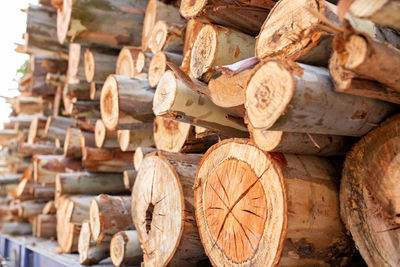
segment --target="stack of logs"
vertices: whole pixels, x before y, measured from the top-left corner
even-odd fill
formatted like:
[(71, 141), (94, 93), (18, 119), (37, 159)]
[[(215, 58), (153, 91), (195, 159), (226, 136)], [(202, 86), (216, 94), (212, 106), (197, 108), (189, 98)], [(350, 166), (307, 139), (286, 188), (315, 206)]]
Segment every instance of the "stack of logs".
[(280, 0), (251, 1), (243, 0), (183, 0), (179, 1), (139, 0), (75, 0), (41, 0), (40, 5), (27, 8), (26, 44), (18, 46), (17, 51), (30, 54), (29, 71), (19, 82), (20, 96), (7, 100), (14, 107), (10, 119), (0, 133), (0, 142), (3, 147), (0, 157), (1, 232), (11, 234), (32, 234), (38, 237), (57, 239), (60, 253), (78, 253), (82, 265), (93, 265), (110, 256), (114, 265), (175, 266), (316, 266), (360, 264), (356, 249), (369, 266), (395, 266), (399, 264), (400, 246), (400, 115), (396, 115), (400, 101), (400, 3), (393, 0), (372, 1)]

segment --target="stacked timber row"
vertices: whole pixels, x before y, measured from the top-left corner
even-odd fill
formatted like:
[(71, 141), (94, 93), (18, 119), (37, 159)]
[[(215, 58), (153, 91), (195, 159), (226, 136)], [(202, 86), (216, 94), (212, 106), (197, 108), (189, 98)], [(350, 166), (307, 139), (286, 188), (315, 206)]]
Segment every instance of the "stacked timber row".
[(20, 95), (6, 100), (13, 107), (10, 119), (0, 132), (0, 224), (2, 233), (57, 239), (60, 253), (79, 253), (80, 264), (94, 265), (109, 257), (115, 266), (342, 266), (362, 263), (355, 248), (369, 266), (398, 266), (400, 230), (399, 182), (400, 122), (397, 106), (400, 102), (400, 51), (400, 5), (395, 1), (383, 0), (378, 3), (367, 1), (285, 0), (249, 1), (217, 0), (147, 1), (141, 0), (95, 1), (41, 0), (40, 5), (27, 8), (27, 31), (24, 35), (26, 43), (16, 51), (29, 54), (28, 71), (19, 82)]

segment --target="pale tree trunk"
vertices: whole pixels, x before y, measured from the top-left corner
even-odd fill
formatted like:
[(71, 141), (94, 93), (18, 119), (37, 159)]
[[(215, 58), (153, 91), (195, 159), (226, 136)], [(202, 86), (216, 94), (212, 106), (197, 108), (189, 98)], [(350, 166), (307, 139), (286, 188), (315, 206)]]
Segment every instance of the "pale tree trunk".
[[(160, 155), (150, 154), (145, 157), (140, 167), (132, 193), (132, 218), (139, 236), (140, 243), (143, 250), (144, 266), (193, 266), (207, 258), (201, 243), (194, 217), (194, 204), (193, 191), (194, 179), (201, 154), (183, 154), (160, 152)], [(163, 250), (157, 249), (162, 247)]]
[(177, 53), (182, 54), (184, 46), (185, 28), (185, 24), (175, 24), (169, 23), (163, 20), (158, 20), (153, 28), (149, 42), (149, 47), (152, 53), (155, 54), (160, 51), (165, 51)]
[(129, 231), (121, 231), (114, 235), (111, 241), (110, 246), (110, 254), (112, 262), (115, 266), (130, 266), (134, 265), (134, 266), (138, 265), (142, 262), (143, 258), (143, 254), (139, 240), (138, 234), (134, 229)]
[[(134, 166), (136, 171), (139, 171), (141, 163), (142, 163), (143, 159), (147, 154), (157, 151), (157, 149), (152, 147), (138, 147), (135, 151), (134, 157), (133, 160)], [(130, 183), (131, 186), (129, 188), (131, 189), (133, 185), (133, 183)], [(135, 177), (136, 179), (136, 175), (135, 173)]]
[(21, 218), (27, 219), (31, 217), (35, 216), (42, 213), (42, 210), (44, 206), (46, 203), (40, 203), (29, 201), (23, 201), (25, 202), (21, 202), (21, 204), (18, 210), (18, 216)]
[(398, 266), (400, 249), (398, 245), (399, 231), (400, 198), (398, 193), (400, 188), (396, 178), (399, 174), (399, 156), (400, 148), (399, 143), (400, 117), (396, 115), (386, 121), (363, 137), (346, 156), (341, 183), (340, 194), (341, 216), (347, 228), (350, 232), (361, 255), (369, 266)]
[(348, 262), (354, 251), (351, 240), (347, 235), (339, 215), (339, 193), (336, 185), (339, 175), (332, 164), (326, 159), (310, 156), (276, 153), (266, 154), (247, 139), (231, 139), (220, 142), (206, 153), (200, 163), (195, 182), (195, 198), (196, 220), (205, 250), (213, 265), (218, 266), (230, 265), (235, 262), (234, 266), (246, 265), (251, 266), (303, 266), (344, 265)]
[(96, 243), (111, 241), (113, 235), (120, 231), (130, 230), (134, 230), (135, 228), (132, 221), (131, 210), (131, 197), (113, 196), (102, 194), (92, 199), (90, 207), (90, 227), (93, 238)]
[(158, 84), (161, 78), (168, 68), (167, 66), (167, 62), (171, 62), (176, 65), (181, 65), (183, 59), (182, 55), (168, 52), (158, 51), (160, 52), (155, 53), (150, 63), (148, 73), (148, 79), (149, 85), (153, 88), (155, 88)]
[(106, 242), (97, 244), (92, 241), (92, 237), (90, 229), (90, 224), (87, 220), (82, 223), (82, 226), (80, 232), (78, 246), (79, 258), (80, 264), (89, 266), (92, 265), (97, 264), (102, 260), (109, 257), (110, 248), (110, 244)]
[(285, 131), (290, 132), (308, 133), (349, 136), (361, 136), (369, 131), (386, 117), (395, 111), (395, 105), (377, 100), (342, 94), (334, 92), (333, 85), (329, 73), (326, 69), (300, 64), (289, 65), (280, 61), (273, 60), (262, 63), (256, 68), (247, 85), (246, 96), (246, 107), (248, 120), (252, 127), (256, 129)]
[(152, 128), (148, 129), (145, 123), (143, 129), (131, 130), (118, 130), (117, 134), (118, 136), (118, 141), (120, 145), (120, 149), (123, 151), (135, 151), (138, 147), (143, 146), (147, 147), (150, 146), (154, 146), (153, 130)]
[(108, 75), (115, 73), (115, 67), (117, 60), (118, 56), (114, 54), (106, 53), (102, 53), (94, 51), (87, 49), (84, 56), (84, 67), (85, 71), (86, 81), (90, 83), (91, 82), (103, 83), (106, 79)]
[(160, 81), (155, 94), (153, 104), (153, 110), (155, 115), (164, 117), (206, 128), (216, 132), (225, 136), (246, 137), (248, 136), (247, 128), (245, 126), (242, 118), (231, 112), (215, 105), (205, 96), (203, 96), (189, 88), (184, 82), (177, 78), (172, 71), (167, 71), (163, 76)]
[(89, 172), (122, 172), (125, 170), (129, 170), (134, 169), (132, 162), (133, 156), (133, 152), (123, 152), (119, 149), (102, 149), (86, 147), (84, 149), (83, 147), (82, 164), (84, 169)]

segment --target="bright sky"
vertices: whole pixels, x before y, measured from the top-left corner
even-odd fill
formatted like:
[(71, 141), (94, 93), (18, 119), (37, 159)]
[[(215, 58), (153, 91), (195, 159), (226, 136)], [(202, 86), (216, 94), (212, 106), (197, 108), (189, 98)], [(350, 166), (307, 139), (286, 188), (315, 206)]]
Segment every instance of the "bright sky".
[[(15, 77), (17, 69), (29, 58), (27, 55), (14, 52), (16, 47), (15, 43), (23, 44), (24, 42), (22, 38), (23, 33), (26, 31), (26, 13), (20, 11), (22, 9), (26, 9), (30, 3), (33, 4), (37, 4), (38, 0), (13, 0), (3, 4), (0, 10), (1, 39), (0, 40), (0, 80), (1, 82), (0, 91), (1, 96), (13, 97), (19, 93), (15, 90), (18, 86), (17, 82), (13, 81)], [(0, 97), (0, 128), (3, 128), (3, 122), (7, 121), (8, 116), (11, 111), (11, 107), (5, 103), (4, 99)]]

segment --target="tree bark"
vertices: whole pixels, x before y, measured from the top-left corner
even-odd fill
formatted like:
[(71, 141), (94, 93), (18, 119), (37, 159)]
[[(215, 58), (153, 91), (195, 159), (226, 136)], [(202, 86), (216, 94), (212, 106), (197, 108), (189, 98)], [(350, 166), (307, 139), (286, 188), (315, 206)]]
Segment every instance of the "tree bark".
[(142, 34), (141, 47), (143, 51), (147, 51), (149, 48), (149, 43), (151, 39), (152, 30), (157, 21), (162, 20), (166, 21), (170, 23), (175, 23), (180, 24), (185, 23), (185, 20), (180, 16), (178, 8), (174, 6), (165, 4), (157, 0), (150, 0), (148, 2), (143, 23)]
[(90, 207), (90, 227), (93, 238), (96, 243), (111, 241), (113, 235), (120, 231), (131, 230), (135, 229), (132, 221), (131, 210), (131, 197), (113, 196), (102, 194), (92, 199)]
[[(124, 185), (127, 190), (131, 191), (135, 181), (137, 173), (137, 170), (127, 170), (123, 172), (123, 175)], [(135, 154), (136, 156), (136, 151)]]
[(256, 68), (247, 85), (246, 96), (246, 107), (248, 120), (252, 127), (256, 129), (285, 131), (290, 132), (308, 133), (349, 136), (361, 136), (369, 131), (378, 123), (395, 111), (395, 106), (391, 104), (377, 100), (342, 94), (334, 92), (329, 73), (324, 69), (302, 64), (289, 65), (282, 62), (273, 60), (261, 64)]
[(55, 187), (51, 186), (48, 186), (34, 185), (32, 189), (32, 191), (33, 199), (38, 200), (44, 201), (44, 200), (48, 201), (52, 199), (54, 199), (55, 193)]
[(122, 0), (116, 1), (106, 0), (101, 6), (96, 0), (87, 1), (79, 0), (74, 2), (64, 0), (62, 8), (58, 9), (57, 20), (57, 36), (60, 43), (73, 41), (91, 47), (96, 46), (100, 47), (121, 48), (125, 45), (134, 45), (139, 46), (141, 41), (141, 30), (143, 23), (144, 15), (147, 1), (142, 0), (136, 1)]
[[(341, 25), (338, 18), (336, 6), (323, 0), (285, 0), (278, 3), (271, 11), (264, 23), (257, 40), (255, 52), (256, 56), (261, 59), (276, 56), (298, 61), (306, 64), (327, 66), (332, 50), (332, 33), (316, 26), (323, 22), (314, 14), (319, 13), (330, 21), (335, 26)], [(387, 41), (395, 46), (400, 44), (400, 39), (398, 35), (389, 29), (379, 28), (370, 21), (357, 19), (350, 16), (345, 16), (355, 30), (366, 33), (373, 38), (382, 42)], [(292, 25), (297, 25), (297, 27), (292, 27)], [(302, 10), (305, 12), (298, 12)]]
[(64, 87), (64, 90), (66, 90), (65, 96), (69, 98), (71, 102), (78, 100), (92, 100), (90, 96), (91, 94), (91, 84), (86, 82), (87, 81), (80, 81), (79, 83), (73, 84), (72, 83), (68, 84)]
[(55, 180), (57, 173), (62, 172), (75, 171), (79, 171), (81, 168), (81, 162), (76, 160), (68, 159), (61, 155), (35, 155), (33, 158), (33, 167), (34, 179), (35, 183), (48, 184), (55, 184)]
[(42, 210), (45, 204), (46, 203), (41, 203), (30, 201), (22, 201), (20, 205), (18, 211), (18, 215), (20, 218), (27, 219), (35, 216), (42, 213)]
[(398, 30), (400, 29), (400, 19), (398, 16), (400, 9), (400, 4), (396, 1), (384, 0), (379, 2), (370, 0), (365, 1), (355, 0), (350, 5), (349, 11), (353, 16), (373, 21), (373, 22), (384, 26), (388, 26)]
[(57, 235), (56, 228), (57, 222), (56, 215), (52, 214), (38, 214), (36, 218), (36, 236), (40, 238), (47, 238), (45, 239), (55, 238)]
[(20, 133), (16, 130), (0, 130), (0, 143), (1, 145), (5, 145), (9, 144), (9, 142), (13, 139), (17, 138), (19, 134)]
[(143, 146), (147, 147), (148, 146), (154, 146), (153, 131), (153, 129), (147, 129), (146, 125), (144, 125), (143, 129), (131, 130), (118, 130), (118, 141), (120, 145), (120, 149), (123, 151), (135, 151), (138, 147)]
[(31, 55), (29, 61), (29, 71), (32, 72), (33, 76), (43, 76), (45, 77), (47, 73), (65, 73), (67, 70), (68, 65), (66, 60), (49, 57), (38, 55)]
[(61, 141), (60, 142), (64, 143), (66, 137), (67, 131), (71, 126), (76, 126), (76, 121), (70, 118), (58, 116), (49, 116), (47, 120), (44, 132), (44, 137), (49, 138), (55, 140), (57, 139)]
[(92, 242), (92, 238), (89, 221), (83, 221), (79, 237), (78, 247), (79, 257), (80, 264), (90, 266), (98, 263), (102, 260), (109, 257), (110, 253), (110, 244), (106, 242), (98, 244)]
[(163, 51), (173, 52), (178, 54), (182, 54), (184, 46), (185, 28), (185, 24), (173, 24), (162, 20), (158, 20), (155, 24), (153, 28), (149, 42), (149, 47), (152, 53), (155, 54), (158, 52)]
[(337, 187), (338, 174), (334, 166), (326, 159), (309, 156), (275, 153), (264, 153), (252, 143), (245, 139), (229, 139), (221, 142), (209, 149), (202, 159), (195, 180), (195, 197), (196, 219), (202, 243), (213, 265), (217, 266), (230, 265), (232, 261), (239, 265), (247, 264), (251, 266), (295, 266), (346, 265), (354, 251), (351, 240), (347, 235), (339, 216), (339, 195)]
[(71, 127), (69, 127), (67, 131), (65, 136), (64, 149), (64, 155), (66, 158), (75, 159), (80, 159), (82, 156), (81, 134), (81, 130), (77, 128)]
[(95, 130), (95, 142), (97, 147), (100, 148), (118, 148), (121, 146), (120, 145), (117, 138), (117, 132), (115, 131), (107, 130), (102, 120), (98, 120), (96, 121)]
[(363, 137), (346, 156), (340, 190), (341, 216), (347, 228), (350, 232), (361, 255), (369, 266), (394, 266), (398, 264), (398, 257), (400, 250), (398, 245), (399, 235), (398, 231), (400, 210), (398, 193), (399, 187), (395, 177), (398, 177), (399, 169), (399, 154), (400, 150), (399, 143), (400, 117), (396, 115), (386, 121)]
[(275, 4), (276, 0), (271, 0), (254, 2), (245, 0), (236, 1), (228, 0), (213, 0), (209, 1), (199, 0), (192, 1), (186, 0), (182, 0), (180, 7), (180, 13), (187, 19), (196, 19), (202, 21), (209, 22), (234, 28), (248, 34), (257, 35), (270, 10)]
[(115, 75), (110, 75), (107, 79), (102, 90), (100, 104), (102, 119), (107, 129), (115, 130), (119, 124), (141, 121), (152, 121), (154, 117), (152, 109), (152, 104), (154, 93), (154, 91), (149, 87), (147, 79), (131, 78)]
[(192, 77), (208, 82), (212, 76), (216, 66), (231, 64), (254, 56), (255, 38), (238, 31), (220, 26), (208, 24), (203, 27), (198, 34), (192, 48), (190, 63), (190, 72)]
[[(201, 154), (178, 154), (162, 152), (158, 155), (152, 154), (147, 155), (142, 163), (132, 190), (132, 218), (136, 228), (143, 251), (144, 266), (193, 266), (208, 258), (205, 254), (198, 235), (198, 230), (194, 218), (194, 201), (192, 188), (197, 167)], [(158, 250), (161, 246), (164, 250)]]
[(90, 99), (93, 100), (100, 100), (101, 92), (102, 86), (103, 88), (103, 83), (99, 83), (91, 82), (90, 85)]
[(155, 53), (150, 63), (149, 69), (148, 72), (148, 79), (149, 85), (153, 88), (155, 88), (158, 84), (161, 78), (167, 70), (167, 62), (171, 62), (176, 65), (181, 65), (183, 59), (182, 55), (168, 52), (158, 51), (160, 52)]
[(62, 195), (75, 195), (80, 194), (95, 195), (103, 193), (110, 194), (117, 194), (128, 193), (124, 186), (123, 175), (120, 173), (96, 173), (78, 172), (73, 173), (59, 173), (56, 178), (56, 186), (57, 194)]
[(0, 185), (17, 184), (18, 184), (20, 180), (23, 176), (19, 174), (8, 174), (10, 175), (2, 176), (0, 178)]
[[(189, 124), (180, 122), (157, 116), (154, 122), (154, 141), (157, 149), (169, 152), (194, 153), (199, 152), (205, 152), (209, 147), (218, 142), (219, 138), (218, 135), (214, 134), (207, 135), (203, 137), (197, 138), (195, 131), (195, 127)], [(135, 151), (135, 159), (136, 157), (136, 153), (139, 151)], [(141, 160), (137, 162), (140, 165)], [(136, 160), (135, 163), (135, 169), (136, 167)]]
[[(138, 147), (135, 151), (134, 157), (133, 160), (134, 166), (136, 171), (139, 171), (141, 163), (142, 163), (144, 157), (148, 154), (157, 151), (157, 149), (152, 147)], [(133, 183), (128, 183), (130, 184), (129, 188), (131, 189), (133, 185)], [(135, 177), (136, 179), (136, 175), (135, 173)], [(156, 119), (157, 120), (158, 116)], [(161, 148), (160, 150), (162, 150)]]
[(101, 117), (100, 110), (100, 105), (99, 101), (93, 100), (89, 100), (91, 101), (77, 101), (73, 102), (72, 107), (71, 113), (71, 117), (78, 119), (81, 118), (99, 118)]
[(123, 152), (118, 149), (102, 149), (86, 147), (83, 150), (82, 160), (82, 164), (85, 170), (89, 172), (122, 172), (125, 170), (129, 170), (134, 169), (132, 162), (133, 154), (132, 152)]
[(84, 56), (84, 67), (85, 71), (86, 81), (90, 83), (91, 82), (103, 83), (106, 79), (108, 75), (115, 73), (115, 67), (117, 60), (118, 56), (113, 53), (112, 54), (108, 53), (102, 53), (94, 51), (87, 49)]
[(53, 144), (36, 144), (22, 143), (18, 148), (18, 152), (22, 154), (25, 157), (31, 157), (36, 154), (47, 155), (62, 155), (64, 152), (63, 148), (59, 148), (57, 147)]
[(43, 98), (39, 97), (34, 97), (18, 96), (16, 99), (14, 108), (16, 113), (19, 114), (23, 114), (32, 115), (40, 113), (43, 113), (45, 105), (45, 102)]
[(30, 223), (24, 222), (6, 222), (2, 227), (0, 232), (3, 234), (12, 235), (28, 235), (32, 234), (32, 226)]
[(85, 75), (84, 64), (84, 48), (82, 48), (81, 44), (77, 43), (70, 43), (68, 47), (69, 54), (68, 55), (68, 62), (67, 79), (67, 83), (75, 84), (85, 80), (86, 79)]
[(137, 233), (134, 229), (129, 231), (121, 231), (114, 235), (111, 241), (110, 248), (110, 254), (112, 262), (115, 266), (134, 266), (138, 265), (142, 262), (143, 258), (143, 254)]
[(209, 129), (225, 136), (233, 136), (248, 137), (248, 132), (244, 125), (242, 118), (231, 112), (215, 105), (206, 97), (192, 90), (182, 81), (176, 77), (172, 71), (167, 71), (161, 79), (155, 94), (153, 104), (153, 111), (156, 116), (161, 116), (182, 122), (188, 123)]

